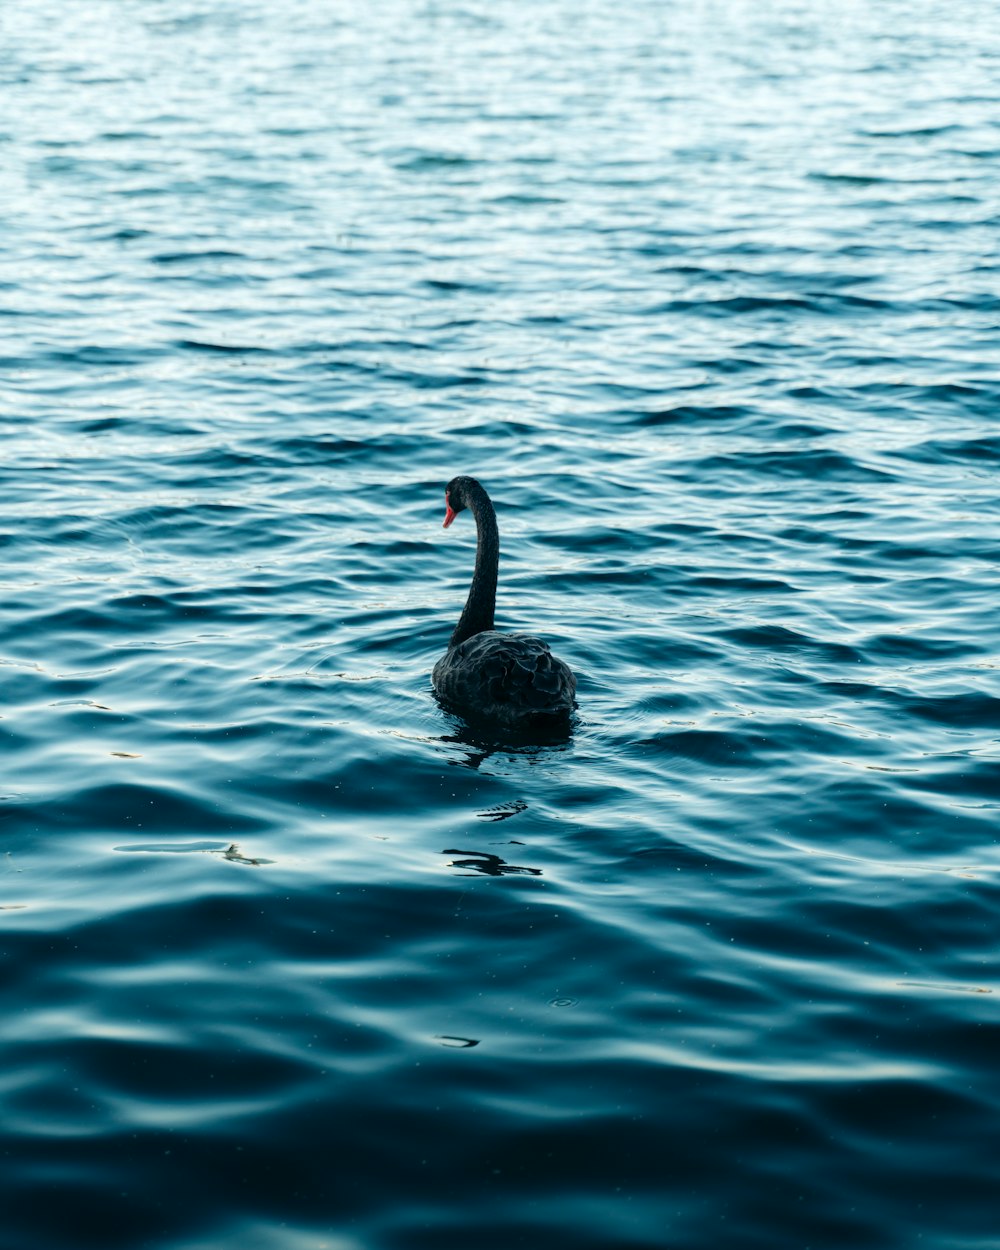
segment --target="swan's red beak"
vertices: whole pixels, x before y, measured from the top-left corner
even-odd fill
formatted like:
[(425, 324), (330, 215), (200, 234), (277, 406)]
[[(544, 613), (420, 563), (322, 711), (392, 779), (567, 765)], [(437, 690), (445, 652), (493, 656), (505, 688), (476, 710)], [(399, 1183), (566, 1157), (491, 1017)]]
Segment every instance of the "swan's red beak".
[(446, 515), (443, 524), (443, 528), (448, 528), (457, 515), (451, 506), (446, 494)]

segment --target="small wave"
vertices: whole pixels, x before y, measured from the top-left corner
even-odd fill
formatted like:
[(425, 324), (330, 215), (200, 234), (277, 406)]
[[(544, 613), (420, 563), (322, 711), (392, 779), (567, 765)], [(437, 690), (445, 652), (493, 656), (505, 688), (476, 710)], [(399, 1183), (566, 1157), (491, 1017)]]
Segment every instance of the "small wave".
[(182, 338), (175, 341), (178, 347), (185, 349), (210, 353), (229, 354), (269, 354), (269, 349), (256, 345), (236, 345)]
[(243, 253), (231, 250), (215, 248), (211, 249), (170, 252), (166, 252), (155, 254), (150, 258), (154, 263), (166, 266), (196, 264), (205, 261), (228, 260), (244, 260), (248, 259)]

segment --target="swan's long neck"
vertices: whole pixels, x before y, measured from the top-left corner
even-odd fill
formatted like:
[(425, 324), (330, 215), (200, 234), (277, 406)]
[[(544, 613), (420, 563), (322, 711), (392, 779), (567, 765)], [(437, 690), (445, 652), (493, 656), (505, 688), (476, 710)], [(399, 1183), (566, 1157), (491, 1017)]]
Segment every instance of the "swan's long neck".
[(448, 646), (454, 647), (481, 632), (493, 629), (499, 557), (499, 538), (495, 512), (490, 500), (482, 488), (469, 492), (466, 502), (475, 519), (477, 530), (477, 550), (474, 574), (466, 604)]

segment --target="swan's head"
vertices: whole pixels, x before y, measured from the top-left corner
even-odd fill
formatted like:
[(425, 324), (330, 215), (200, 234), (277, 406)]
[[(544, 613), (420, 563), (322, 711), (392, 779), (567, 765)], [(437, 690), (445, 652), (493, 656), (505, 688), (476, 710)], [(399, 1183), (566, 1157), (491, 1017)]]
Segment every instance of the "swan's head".
[(446, 509), (446, 515), (443, 524), (444, 528), (448, 528), (457, 515), (468, 506), (468, 497), (471, 490), (477, 488), (481, 490), (477, 481), (469, 476), (457, 476), (450, 481), (445, 489)]

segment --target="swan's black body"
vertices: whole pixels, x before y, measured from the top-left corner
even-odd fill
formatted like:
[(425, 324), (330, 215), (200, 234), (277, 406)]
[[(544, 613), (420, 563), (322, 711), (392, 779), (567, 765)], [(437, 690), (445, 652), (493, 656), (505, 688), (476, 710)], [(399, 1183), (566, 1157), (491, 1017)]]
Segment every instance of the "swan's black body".
[(546, 643), (531, 635), (490, 630), (482, 632), (449, 650), (435, 665), (432, 676), (434, 687), (441, 698), (465, 713), (507, 725), (536, 724), (557, 717), (564, 717), (572, 710), (576, 681), (567, 665), (552, 654)]
[(499, 539), (494, 508), (484, 488), (471, 477), (455, 477), (446, 487), (446, 528), (458, 513), (468, 506), (476, 520), (478, 538), (475, 572), (467, 601), (446, 653), (433, 668), (432, 680), (439, 697), (465, 713), (510, 726), (545, 725), (566, 718), (574, 706), (576, 679), (566, 664), (553, 655), (545, 642), (528, 634), (499, 632), (493, 629), (499, 555)]

